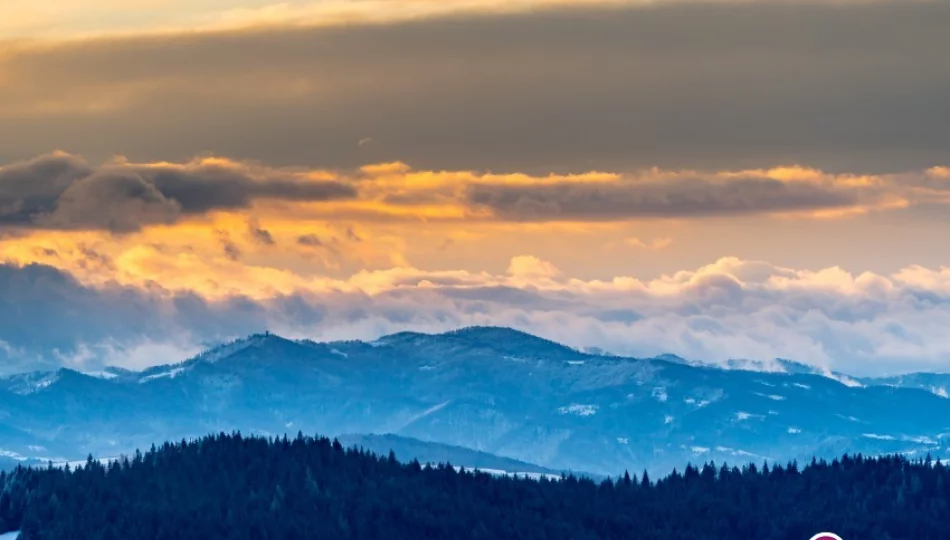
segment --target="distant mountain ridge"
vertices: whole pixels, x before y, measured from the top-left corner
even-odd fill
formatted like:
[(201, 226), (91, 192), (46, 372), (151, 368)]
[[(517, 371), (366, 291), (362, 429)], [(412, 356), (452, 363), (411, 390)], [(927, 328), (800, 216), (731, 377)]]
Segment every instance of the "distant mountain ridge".
[(183, 362), (136, 371), (112, 368), (86, 374), (64, 368), (53, 372), (22, 374), (0, 379), (0, 454), (15, 459), (82, 459), (85, 455), (110, 456), (164, 441), (234, 430), (263, 435), (290, 433), (391, 434), (430, 443), (463, 447), (557, 471), (572, 470), (614, 475), (628, 469), (667, 472), (688, 462), (808, 459), (813, 455), (944, 452), (950, 432), (950, 375), (920, 374), (887, 378), (855, 378), (786, 360), (762, 364), (739, 362), (723, 367), (706, 366), (671, 355), (641, 359), (578, 350), (519, 331), (498, 327), (471, 327), (441, 334), (402, 332), (371, 341), (332, 342), (293, 341), (269, 333), (257, 334), (212, 348)]
[(501, 457), (488, 453), (451, 445), (423, 441), (391, 434), (354, 434), (337, 437), (343, 447), (357, 447), (384, 457), (391, 450), (398, 460), (404, 462), (415, 460), (423, 465), (428, 464), (434, 466), (443, 463), (447, 463), (471, 469), (502, 472), (516, 475), (558, 477), (564, 474), (572, 474), (584, 476), (594, 476), (582, 471), (560, 471), (513, 459)]

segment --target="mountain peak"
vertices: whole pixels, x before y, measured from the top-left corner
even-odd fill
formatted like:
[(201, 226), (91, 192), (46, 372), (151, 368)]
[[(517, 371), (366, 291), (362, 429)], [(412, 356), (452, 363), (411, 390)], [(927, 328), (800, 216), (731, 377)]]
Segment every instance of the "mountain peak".
[(267, 331), (253, 334), (246, 337), (236, 339), (232, 341), (223, 343), (213, 347), (195, 356), (187, 362), (207, 362), (212, 363), (241, 351), (241, 350), (253, 347), (262, 347), (295, 343), (296, 342)]
[(572, 348), (526, 332), (507, 327), (495, 326), (470, 326), (435, 334), (430, 334), (415, 332), (402, 332), (385, 336), (374, 342), (378, 345), (450, 348), (462, 347), (471, 350), (491, 351), (500, 355), (523, 358), (573, 358), (589, 356)]
[(675, 354), (669, 353), (665, 353), (656, 356), (651, 359), (654, 360), (658, 360), (671, 363), (687, 365), (691, 365), (691, 362), (682, 357)]
[(504, 340), (508, 341), (517, 340), (534, 341), (541, 342), (562, 347), (564, 346), (555, 342), (523, 331), (508, 327), (498, 326), (469, 326), (445, 332), (440, 335), (473, 340)]

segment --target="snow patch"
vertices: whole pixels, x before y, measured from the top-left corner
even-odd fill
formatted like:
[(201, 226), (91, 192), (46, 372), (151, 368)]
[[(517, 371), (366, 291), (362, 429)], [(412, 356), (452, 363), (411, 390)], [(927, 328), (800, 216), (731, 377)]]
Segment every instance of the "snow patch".
[(400, 429), (406, 428), (413, 423), (425, 417), (435, 413), (443, 409), (453, 402), (451, 399), (446, 401), (438, 404), (427, 409), (421, 413), (410, 418)]
[(586, 361), (580, 360), (574, 360), (572, 361), (567, 361), (568, 366), (569, 365), (576, 366), (584, 365)]
[(913, 442), (921, 444), (931, 444), (929, 445), (938, 444), (934, 440), (929, 437), (925, 436), (910, 437), (904, 436), (906, 437), (902, 437), (902, 440)]
[(666, 391), (666, 388), (662, 387), (658, 387), (653, 389), (652, 396), (658, 400), (659, 402), (664, 403), (668, 401), (668, 395)]
[(932, 393), (940, 397), (945, 398), (950, 398), (947, 391), (946, 387), (937, 387), (931, 386), (929, 389)]
[(792, 434), (799, 434), (801, 433), (801, 429), (794, 427), (790, 427), (787, 429), (787, 433)]
[(567, 415), (568, 414), (585, 417), (595, 415), (599, 409), (598, 405), (582, 404), (573, 403), (567, 406), (558, 407), (558, 412), (563, 415)]
[(15, 531), (13, 532), (12, 532), (0, 534), (0, 540), (16, 540), (19, 536), (19, 531)]
[[(557, 474), (530, 472), (513, 472), (495, 469), (466, 468), (462, 466), (452, 466), (457, 471), (464, 470), (468, 472), (479, 472), (493, 475), (494, 476), (507, 476), (519, 478), (529, 478), (535, 480), (539, 480), (543, 478), (550, 480), (561, 480), (561, 476)], [(426, 464), (431, 466), (433, 464)]]
[(0, 449), (0, 456), (7, 457), (19, 461), (24, 461), (28, 458), (18, 453), (4, 449)]
[(348, 358), (348, 354), (334, 348), (331, 348), (330, 351), (333, 354), (340, 356), (344, 358)]
[(786, 398), (783, 396), (775, 394), (770, 394), (768, 395), (760, 393), (754, 392), (752, 394), (762, 397), (773, 400), (774, 401), (784, 401)]
[(16, 381), (10, 389), (11, 392), (20, 395), (30, 395), (41, 391), (49, 387), (59, 380), (60, 376), (58, 372), (40, 373), (30, 374), (22, 377), (18, 376), (10, 379)]
[(675, 419), (673, 416), (667, 415), (664, 418), (664, 424), (671, 424)]
[(139, 381), (140, 384), (150, 381), (165, 378), (169, 378), (173, 379), (180, 375), (181, 373), (185, 371), (185, 367), (176, 367), (164, 372), (158, 373), (141, 378)]
[(751, 457), (752, 458), (768, 460), (770, 458), (740, 449), (735, 449), (728, 447), (722, 446), (718, 446), (714, 449), (718, 452), (723, 453), (727, 453), (733, 456)]
[(864, 385), (848, 376), (843, 374), (833, 372), (827, 368), (821, 368), (820, 373), (824, 376), (837, 381), (846, 386), (856, 388), (863, 388)]
[(619, 444), (621, 444), (625, 445), (629, 444), (629, 439), (624, 437), (619, 437), (616, 439)]
[(762, 418), (762, 415), (758, 414), (749, 413), (744, 411), (740, 411), (734, 414), (737, 421), (742, 421), (747, 420), (753, 418)]
[(779, 359), (765, 360), (735, 359), (730, 359), (725, 364), (723, 368), (742, 371), (752, 371), (770, 373), (787, 373), (787, 369)]
[(83, 375), (106, 380), (115, 378), (118, 376), (117, 374), (105, 371), (91, 371), (87, 372), (82, 372)]
[(240, 351), (250, 347), (260, 345), (267, 336), (260, 336), (258, 335), (236, 340), (231, 342), (220, 345), (209, 350), (199, 354), (193, 358), (193, 360), (205, 362), (209, 363), (213, 363), (230, 356)]
[(893, 441), (897, 439), (890, 435), (883, 435), (871, 433), (863, 433), (862, 436), (866, 438), (878, 440), (882, 440)]
[(832, 378), (840, 382), (846, 386), (854, 388), (862, 388), (865, 386), (857, 381), (847, 376), (843, 375), (837, 375)]
[(805, 384), (799, 383), (792, 383), (792, 385), (806, 390), (810, 390), (811, 388), (811, 386)]
[(701, 454), (708, 453), (710, 449), (707, 447), (697, 446), (693, 446), (692, 445), (691, 450), (693, 454)]
[(697, 401), (693, 398), (685, 398), (684, 401), (685, 403), (690, 404), (695, 404), (696, 402)]

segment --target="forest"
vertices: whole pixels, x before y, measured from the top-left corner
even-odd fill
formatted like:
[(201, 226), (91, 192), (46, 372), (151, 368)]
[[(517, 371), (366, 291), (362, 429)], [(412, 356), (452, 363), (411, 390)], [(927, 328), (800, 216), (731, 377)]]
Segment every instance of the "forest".
[(950, 493), (950, 471), (940, 460), (847, 455), (829, 462), (730, 465), (705, 462), (653, 480), (645, 473), (624, 475), (598, 482), (570, 475), (550, 480), (535, 480), (456, 469), (449, 464), (400, 463), (395, 455), (379, 456), (323, 437), (266, 438), (221, 433), (196, 440), (171, 443), (104, 464), (90, 458), (80, 467), (22, 467), (0, 474), (0, 533), (21, 530), (21, 540), (218, 539), (375, 539), (386, 540), (463, 539), (588, 540), (601, 539), (688, 540), (737, 539), (806, 540), (819, 531), (833, 531), (846, 539), (946, 538)]

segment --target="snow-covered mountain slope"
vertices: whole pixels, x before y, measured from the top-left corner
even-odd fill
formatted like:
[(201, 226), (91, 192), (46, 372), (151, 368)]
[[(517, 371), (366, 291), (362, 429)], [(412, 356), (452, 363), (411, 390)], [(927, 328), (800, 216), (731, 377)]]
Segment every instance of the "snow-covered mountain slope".
[(183, 362), (136, 372), (108, 369), (109, 376), (65, 370), (0, 379), (0, 439), (4, 450), (26, 457), (84, 459), (86, 455), (113, 456), (155, 443), (229, 430), (268, 435), (302, 432), (335, 435), (347, 433), (386, 433), (477, 450), (555, 470), (576, 470), (607, 474), (646, 469), (662, 473), (691, 461), (808, 460), (814, 455), (830, 457), (846, 451), (867, 453), (944, 453), (950, 433), (950, 378), (924, 374), (894, 380), (856, 379), (783, 360), (770, 364), (777, 369), (749, 370), (750, 365), (733, 365), (730, 369), (692, 364), (675, 356), (639, 359), (583, 352), (508, 328), (476, 327), (443, 334), (399, 333), (369, 343), (293, 341), (270, 334), (255, 335), (216, 348)]
[(860, 382), (869, 385), (876, 385), (891, 386), (905, 388), (915, 388), (927, 391), (946, 399), (950, 399), (950, 374), (918, 373), (890, 377), (870, 378), (861, 379)]

